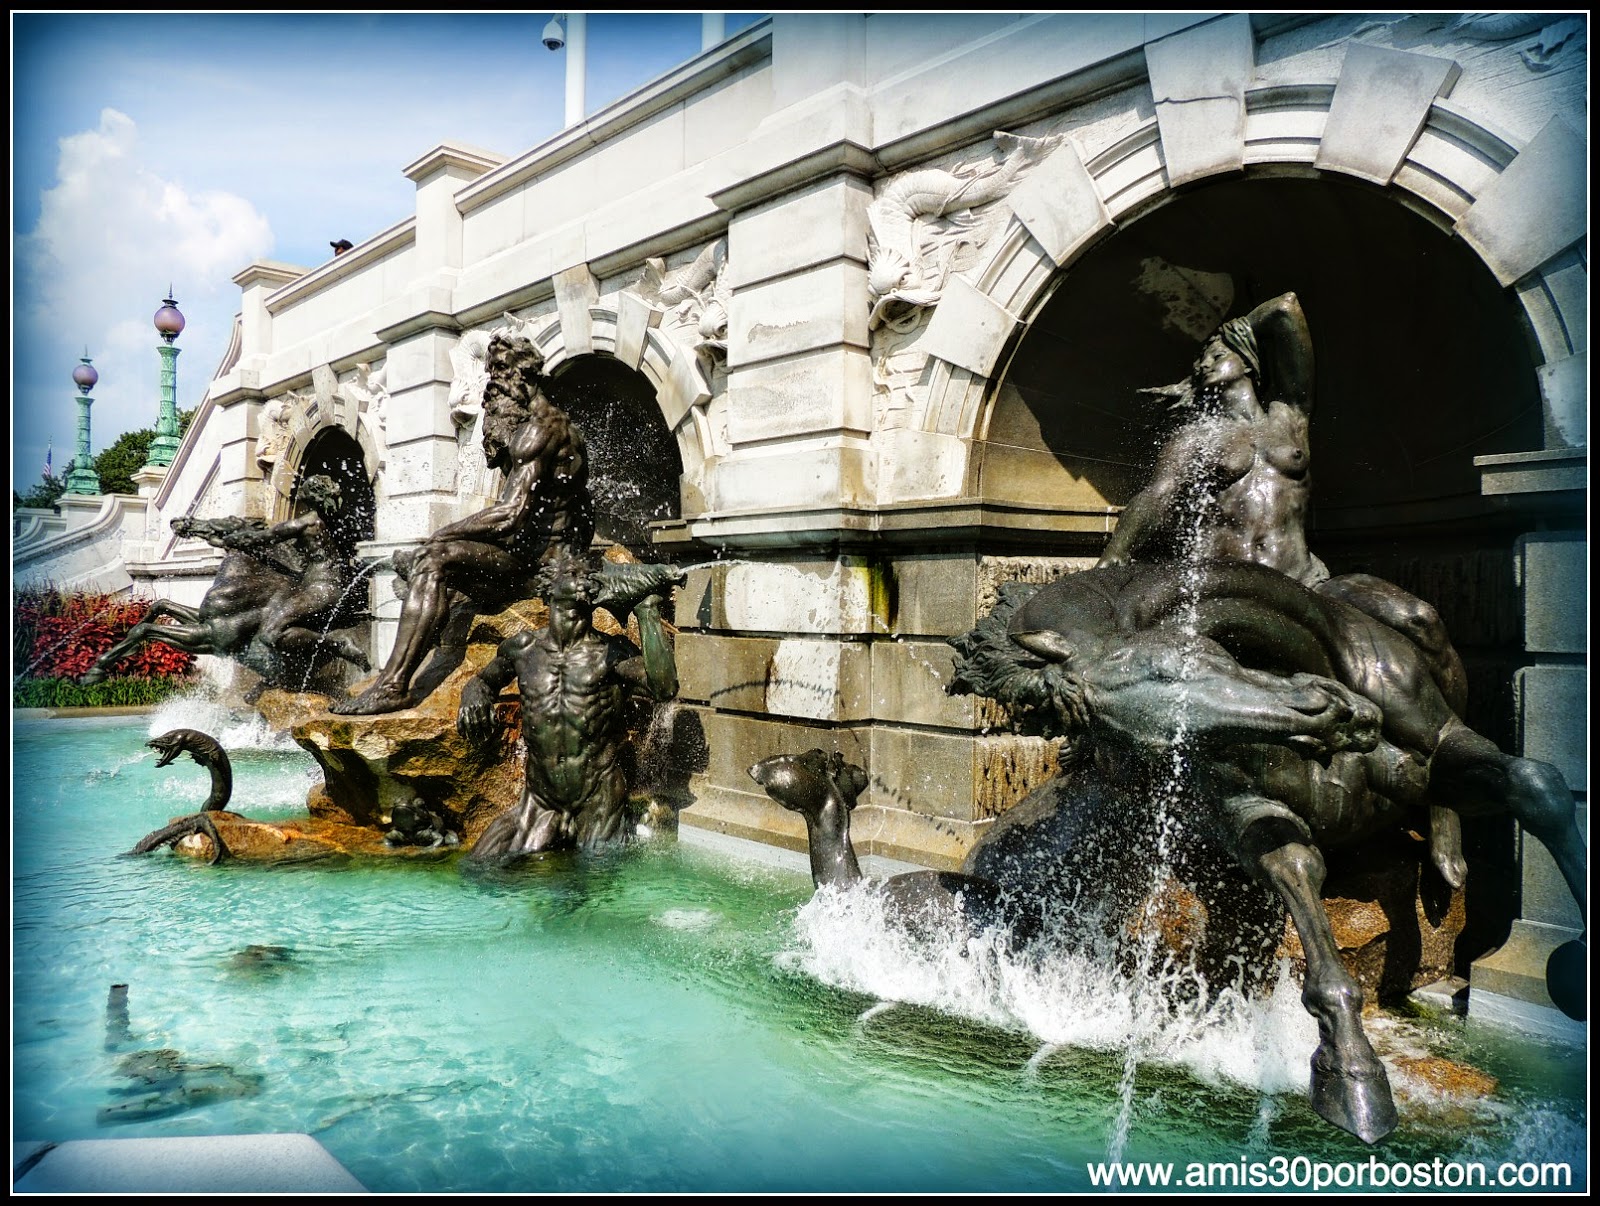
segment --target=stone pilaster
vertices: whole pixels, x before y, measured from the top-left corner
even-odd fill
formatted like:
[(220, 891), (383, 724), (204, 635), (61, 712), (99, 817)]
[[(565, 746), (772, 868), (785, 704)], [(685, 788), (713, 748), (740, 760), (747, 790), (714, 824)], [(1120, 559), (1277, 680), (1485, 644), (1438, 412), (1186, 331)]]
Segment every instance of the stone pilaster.
[[(1586, 460), (1584, 448), (1477, 458), (1486, 493), (1504, 495), (1530, 510), (1542, 526), (1519, 540), (1518, 565), (1522, 592), (1524, 644), (1531, 663), (1518, 672), (1516, 682), (1522, 756), (1556, 765), (1575, 791), (1580, 831), (1587, 835), (1587, 546), (1580, 501)], [(1584, 921), (1551, 857), (1541, 844), (1521, 834), (1521, 911), (1504, 946), (1473, 963), (1469, 1007), (1471, 1017), (1581, 1041), (1584, 1027), (1558, 1011), (1546, 986), (1545, 966), (1555, 948), (1584, 935)]]

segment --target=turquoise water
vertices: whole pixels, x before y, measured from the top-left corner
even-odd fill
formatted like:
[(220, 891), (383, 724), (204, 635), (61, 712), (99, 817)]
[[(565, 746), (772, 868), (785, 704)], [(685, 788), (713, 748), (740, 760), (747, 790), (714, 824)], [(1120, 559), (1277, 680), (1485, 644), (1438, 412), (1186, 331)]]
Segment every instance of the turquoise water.
[[(1287, 984), (1267, 1002), (1217, 1001), (1208, 1011), (1173, 1017), (1093, 967), (1023, 965), (989, 944), (916, 951), (881, 934), (870, 892), (811, 898), (806, 875), (661, 838), (599, 857), (558, 859), (518, 877), (476, 878), (451, 861), (260, 868), (117, 856), (141, 836), (204, 800), (209, 780), (188, 758), (157, 771), (145, 737), (185, 723), (208, 728), (234, 753), (234, 809), (265, 820), (300, 815), (315, 772), (308, 756), (245, 724), (227, 728), (170, 710), (139, 719), (20, 721), (13, 726), (13, 1136), (15, 1140), (310, 1132), (371, 1189), (382, 1191), (1087, 1191), (1087, 1164), (1118, 1152), (1126, 1161), (1365, 1160), (1373, 1151), (1312, 1115), (1304, 1086), (1315, 1030)], [(1501, 1085), (1489, 1100), (1438, 1098), (1396, 1074), (1403, 1121), (1380, 1160), (1567, 1160), (1585, 1185), (1585, 1063), (1569, 1049), (1519, 1042), (1451, 1020), (1376, 1019), (1371, 1029), (1382, 1054), (1441, 1053), (1491, 1072)], [(127, 1052), (165, 1049), (187, 1068), (191, 1098), (174, 1103), (171, 1085), (128, 1077)], [(107, 1051), (107, 988), (127, 983), (129, 1034)]]

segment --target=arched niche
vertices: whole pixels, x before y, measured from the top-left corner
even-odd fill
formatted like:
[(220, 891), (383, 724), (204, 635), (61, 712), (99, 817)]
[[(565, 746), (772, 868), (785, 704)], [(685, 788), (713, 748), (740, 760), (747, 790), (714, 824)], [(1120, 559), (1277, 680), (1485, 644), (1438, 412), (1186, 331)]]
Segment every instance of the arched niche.
[(1368, 572), (1395, 582), (1438, 607), (1474, 683), (1466, 719), (1508, 747), (1515, 741), (1513, 672), (1524, 660), (1513, 548), (1527, 518), (1482, 491), (1475, 457), (1543, 448), (1544, 409), (1524, 312), (1469, 246), (1381, 190), (1335, 177), (1245, 176), (1196, 185), (1133, 217), (1061, 272), (1001, 370), (973, 448), (973, 474), (984, 501), (1105, 518), (1103, 527), (1085, 522), (1076, 552), (1097, 553), (1112, 512), (1148, 481), (1156, 454), (1174, 425), (1164, 398), (1140, 390), (1180, 382), (1189, 372), (1203, 339), (1222, 317), (1235, 316), (1284, 291), (1295, 291), (1307, 315), (1316, 354), (1316, 394), (1310, 434), (1312, 497), (1308, 526), (1311, 547), (1333, 573)]
[(1543, 415), (1536, 371), (1514, 301), (1466, 245), (1379, 190), (1337, 178), (1232, 178), (1183, 191), (1119, 229), (1071, 265), (1027, 327), (995, 390), (976, 451), (977, 490), (984, 499), (1092, 513), (1123, 504), (1148, 477), (1154, 454), (1171, 424), (1162, 398), (1139, 391), (1183, 379), (1202, 341), (1216, 323), (1286, 290), (1296, 291), (1308, 316), (1316, 351), (1318, 385), (1312, 427), (1314, 543), (1361, 541), (1364, 533), (1446, 529), (1480, 522), (1494, 507), (1481, 493), (1473, 457), (1541, 448)]
[(651, 547), (651, 524), (680, 517), (680, 479), (684, 471), (678, 440), (665, 421), (652, 383), (640, 372), (607, 355), (597, 353), (568, 358), (552, 370), (557, 392), (553, 400), (567, 411), (586, 439), (590, 461), (589, 486), (595, 501), (598, 536), (628, 547), (635, 555), (644, 556)]
[(301, 485), (312, 476), (327, 475), (337, 482), (341, 489), (342, 510), (332, 524), (333, 534), (341, 546), (353, 554), (358, 543), (374, 539), (377, 499), (360, 443), (341, 427), (330, 425), (316, 432), (310, 439), (298, 459), (290, 488), (289, 517), (297, 517), (310, 509), (299, 499)]

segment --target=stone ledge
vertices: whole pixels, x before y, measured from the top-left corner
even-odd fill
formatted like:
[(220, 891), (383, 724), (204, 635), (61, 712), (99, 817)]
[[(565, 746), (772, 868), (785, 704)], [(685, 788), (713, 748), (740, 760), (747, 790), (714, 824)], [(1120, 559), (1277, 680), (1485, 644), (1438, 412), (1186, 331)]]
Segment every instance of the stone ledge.
[[(711, 829), (691, 825), (679, 829), (679, 840), (685, 845), (712, 851), (745, 861), (758, 863), (809, 877), (809, 860), (804, 853), (749, 840)], [(859, 858), (863, 874), (870, 878), (884, 878), (903, 873), (924, 870), (921, 866), (881, 856), (866, 855)]]
[(1542, 1008), (1520, 1000), (1479, 989), (1468, 992), (1468, 1019), (1475, 1025), (1486, 1025), (1515, 1032), (1520, 1037), (1564, 1043), (1581, 1049), (1587, 1045), (1587, 1024), (1568, 1018), (1557, 1010)]
[(260, 1134), (256, 1135), (102, 1140), (73, 1140), (54, 1145), (36, 1142), (13, 1144), (14, 1193), (362, 1193), (369, 1192), (317, 1140), (306, 1134)]
[(1523, 1026), (1523, 1015), (1544, 1017), (1546, 1030), (1561, 1030), (1560, 1022), (1572, 1022), (1557, 1009), (1546, 988), (1545, 971), (1550, 954), (1561, 944), (1578, 936), (1576, 931), (1520, 919), (1514, 922), (1510, 937), (1501, 947), (1474, 962), (1471, 969), (1468, 1012), (1471, 1019), (1495, 1021)]
[(1585, 489), (1587, 485), (1587, 447), (1577, 447), (1473, 457), (1473, 462), (1482, 479), (1482, 494), (1489, 495), (1554, 492)]
[[(966, 854), (986, 826), (865, 804), (852, 812), (852, 843), (859, 855), (894, 861), (900, 870), (929, 868), (948, 871), (960, 870)], [(804, 854), (808, 848), (803, 820), (766, 797), (700, 782), (694, 783), (695, 804), (679, 814), (680, 825)]]

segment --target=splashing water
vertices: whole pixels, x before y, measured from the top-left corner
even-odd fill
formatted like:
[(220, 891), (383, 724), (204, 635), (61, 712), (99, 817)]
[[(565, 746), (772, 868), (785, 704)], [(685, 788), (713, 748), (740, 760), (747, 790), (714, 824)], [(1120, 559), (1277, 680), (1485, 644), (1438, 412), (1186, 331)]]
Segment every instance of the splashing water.
[(889, 1001), (880, 1001), (861, 1013), (857, 1020), (857, 1024), (864, 1024), (869, 1021), (892, 1011), (898, 1006), (899, 1002)]
[(748, 559), (740, 558), (726, 558), (718, 557), (713, 559), (677, 567), (686, 573), (707, 569), (734, 567), (755, 564)]
[(1119, 1109), (1108, 1146), (1108, 1159), (1116, 1163), (1123, 1158), (1135, 1119), (1137, 1081), (1139, 1065), (1153, 1059), (1167, 1042), (1171, 1016), (1166, 1010), (1173, 992), (1195, 979), (1195, 969), (1181, 965), (1161, 941), (1160, 911), (1169, 884), (1177, 880), (1173, 864), (1183, 840), (1182, 818), (1191, 789), (1192, 709), (1191, 685), (1198, 671), (1200, 566), (1209, 508), (1206, 499), (1197, 492), (1184, 499), (1177, 551), (1181, 574), (1175, 621), (1181, 640), (1181, 667), (1173, 704), (1171, 743), (1166, 776), (1157, 785), (1151, 814), (1155, 829), (1155, 853), (1137, 926), (1138, 941), (1128, 987), (1132, 1006), (1122, 1074), (1118, 1085)]
[(139, 750), (126, 754), (107, 767), (94, 767), (89, 769), (86, 778), (92, 785), (116, 778), (126, 769), (156, 756), (154, 751), (142, 746)]
[[(1318, 1041), (1316, 1023), (1300, 1005), (1298, 988), (1284, 962), (1271, 994), (1257, 999), (1230, 988), (1207, 996), (1179, 995), (1158, 976), (1126, 976), (1098, 952), (1051, 951), (1045, 957), (1012, 949), (1008, 934), (996, 930), (937, 942), (906, 932), (889, 912), (888, 899), (877, 884), (865, 882), (847, 889), (823, 888), (796, 913), (789, 945), (775, 956), (780, 965), (832, 985), (877, 997), (881, 1002), (920, 1005), (996, 1028), (1025, 1033), (1045, 1046), (1031, 1061), (1035, 1069), (1057, 1051), (1068, 1048), (1129, 1053), (1125, 1068), (1151, 1064), (1184, 1068), (1205, 1084), (1235, 1084), (1267, 1094), (1308, 1091), (1310, 1057)], [(1115, 1126), (1127, 1129), (1121, 1111)]]
[(275, 731), (260, 714), (236, 712), (212, 696), (198, 692), (191, 692), (169, 698), (155, 709), (149, 718), (148, 735), (154, 737), (173, 729), (190, 728), (212, 735), (231, 755), (243, 750), (282, 752), (297, 751), (299, 747), (288, 734)]
[[(384, 558), (360, 567), (346, 586), (334, 606), (328, 613), (328, 617), (319, 636), (317, 648), (319, 651), (328, 642), (327, 638), (336, 621), (343, 613), (346, 604), (355, 588), (379, 568), (393, 564), (388, 559)], [(304, 692), (308, 690), (317, 664), (315, 654), (309, 659), (300, 690)]]

